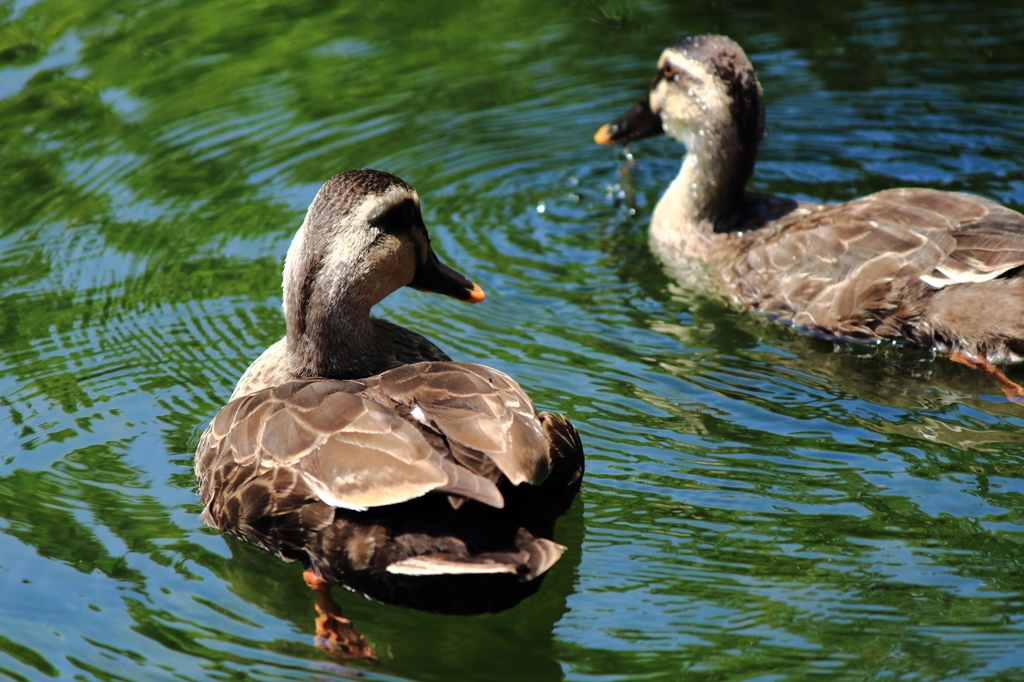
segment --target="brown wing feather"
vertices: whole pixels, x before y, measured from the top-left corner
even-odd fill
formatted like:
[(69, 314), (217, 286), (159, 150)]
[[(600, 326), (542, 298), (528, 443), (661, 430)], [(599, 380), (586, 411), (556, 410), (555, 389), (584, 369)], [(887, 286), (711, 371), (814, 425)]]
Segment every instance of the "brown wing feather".
[[(239, 507), (267, 505), (266, 516), (277, 513), (268, 506), (281, 501), (269, 498), (258, 474), (271, 469), (294, 470), (302, 480), (305, 497), (313, 496), (334, 507), (357, 509), (400, 503), (435, 490), (452, 492), (499, 507), (503, 502), (493, 483), (466, 470), (458, 471), (414, 423), (372, 398), (373, 392), (362, 382), (318, 381), (299, 381), (264, 390), (229, 403), (216, 417), (201, 440), (197, 451), (196, 470), (204, 503), (209, 504), (216, 488), (225, 488), (219, 494), (239, 497)], [(213, 473), (226, 468), (240, 468), (252, 471), (246, 480), (217, 486)]]
[(379, 392), (390, 400), (412, 409), (418, 407), (430, 425), (444, 435), (454, 456), (461, 464), (483, 476), (496, 480), (494, 467), (515, 486), (525, 482), (539, 484), (545, 480), (550, 469), (548, 446), (532, 402), (516, 382), (502, 372), (476, 364), (449, 362), (429, 362), (403, 366), (380, 375)]
[[(432, 362), (408, 365), (362, 381), (297, 381), (233, 400), (215, 418), (201, 440), (195, 464), (204, 503), (209, 504), (215, 485), (211, 473), (227, 466), (252, 469), (254, 482), (258, 473), (275, 468), (292, 468), (302, 476), (303, 495), (315, 497), (334, 507), (361, 509), (399, 503), (436, 490), (477, 500), (498, 508), (504, 504), (496, 485), (504, 477), (514, 484), (543, 482), (549, 473), (551, 444), (528, 397), (517, 384), (503, 373), (476, 364)], [(242, 496), (241, 504), (251, 506), (267, 498), (261, 484), (252, 483), (251, 493), (242, 487), (227, 493)]]
[(770, 234), (748, 233), (737, 246), (743, 256), (721, 271), (739, 303), (784, 320), (806, 330), (850, 338), (906, 337), (910, 328), (919, 323), (935, 290), (959, 283), (988, 281), (1024, 264), (1024, 216), (987, 199), (971, 195), (923, 189), (898, 189), (882, 192), (837, 206), (828, 206), (787, 223), (784, 219)]

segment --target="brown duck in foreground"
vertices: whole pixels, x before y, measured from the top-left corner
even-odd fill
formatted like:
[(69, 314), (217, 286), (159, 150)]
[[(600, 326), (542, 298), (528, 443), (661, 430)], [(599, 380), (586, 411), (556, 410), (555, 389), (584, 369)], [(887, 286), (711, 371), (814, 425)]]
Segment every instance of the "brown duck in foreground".
[(454, 362), (425, 337), (369, 314), (372, 306), (403, 285), (472, 302), (484, 300), (483, 290), (440, 262), (431, 248), (415, 190), (393, 175), (371, 170), (340, 173), (321, 187), (288, 251), (284, 273), (286, 337), (266, 350), (243, 374), (229, 402), (206, 429), (198, 445), (195, 465), (205, 522), (305, 565), (307, 583), (317, 592), (317, 643), (335, 656), (371, 657), (375, 654), (328, 596), (331, 584), (342, 584), (387, 602), (447, 613), (473, 613), (505, 609), (532, 593), (565, 548), (552, 541), (554, 522), (579, 490), (584, 464), (582, 447), (575, 429), (564, 417), (536, 411), (525, 392), (507, 374), (479, 365)]
[(621, 144), (664, 133), (685, 144), (687, 152), (678, 176), (672, 181), (654, 210), (650, 230), (651, 248), (671, 269), (693, 258), (709, 263), (734, 304), (788, 323), (802, 332), (827, 338), (908, 342), (929, 348), (991, 375), (1011, 399), (1019, 402), (1024, 392), (992, 365), (1024, 361), (1024, 215), (987, 199), (967, 194), (916, 188), (890, 189), (841, 204), (811, 204), (747, 191), (746, 185), (753, 172), (764, 123), (762, 92), (751, 62), (740, 46), (725, 36), (705, 35), (685, 39), (662, 53), (647, 95), (620, 119), (599, 129), (594, 139), (600, 144)]

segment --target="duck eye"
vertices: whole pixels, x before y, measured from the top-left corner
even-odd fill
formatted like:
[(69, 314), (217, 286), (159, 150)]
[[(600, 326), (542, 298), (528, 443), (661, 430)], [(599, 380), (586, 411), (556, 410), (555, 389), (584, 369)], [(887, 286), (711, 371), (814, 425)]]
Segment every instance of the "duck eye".
[(666, 80), (670, 80), (674, 82), (678, 82), (680, 78), (680, 74), (678, 70), (670, 64), (666, 62), (661, 69), (661, 76)]

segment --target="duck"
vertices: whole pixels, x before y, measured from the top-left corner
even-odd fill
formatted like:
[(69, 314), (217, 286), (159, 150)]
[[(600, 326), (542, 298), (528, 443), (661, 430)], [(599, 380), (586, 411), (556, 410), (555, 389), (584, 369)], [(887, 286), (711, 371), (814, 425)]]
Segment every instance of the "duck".
[(748, 190), (765, 124), (763, 93), (751, 61), (739, 44), (724, 35), (689, 36), (662, 52), (646, 94), (626, 114), (598, 129), (593, 141), (605, 145), (626, 144), (663, 133), (686, 145), (682, 166), (655, 206), (649, 227), (650, 248), (672, 272), (693, 273), (692, 263), (704, 263), (733, 305), (784, 323), (805, 334), (830, 340), (904, 343), (923, 347), (988, 374), (1012, 401), (1021, 402), (1024, 391), (997, 367), (1024, 361), (1024, 217), (1020, 213), (984, 197), (925, 188), (893, 188), (841, 203), (812, 203)]
[(201, 435), (194, 460), (204, 523), (304, 565), (303, 577), (316, 596), (316, 646), (341, 658), (373, 658), (376, 652), (331, 599), (330, 588), (338, 584), (382, 601), (443, 613), (478, 613), (506, 609), (536, 591), (542, 578), (566, 548), (553, 540), (555, 519), (566, 511), (579, 490), (584, 470), (583, 448), (577, 431), (566, 417), (536, 410), (527, 393), (506, 373), (478, 364), (455, 361), (419, 333), (369, 314), (374, 305), (404, 286), (472, 303), (485, 300), (483, 289), (440, 260), (431, 247), (416, 190), (392, 174), (365, 168), (336, 174), (319, 189), (287, 251), (283, 276), (284, 337), (264, 351), (241, 376), (229, 400)]

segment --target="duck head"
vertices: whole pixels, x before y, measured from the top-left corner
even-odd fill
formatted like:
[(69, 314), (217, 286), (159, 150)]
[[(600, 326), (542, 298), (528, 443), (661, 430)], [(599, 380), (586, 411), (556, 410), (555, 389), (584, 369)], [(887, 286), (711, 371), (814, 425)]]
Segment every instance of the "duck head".
[(344, 172), (334, 176), (321, 187), (288, 251), (284, 275), (284, 307), (290, 343), (317, 328), (347, 329), (369, 318), (370, 309), (401, 286), (409, 286), (424, 291), (444, 294), (465, 302), (479, 302), (486, 298), (483, 290), (467, 278), (441, 262), (431, 247), (429, 235), (423, 221), (417, 191), (396, 176), (380, 171), (365, 169)]
[(626, 144), (632, 141), (665, 133), (682, 142), (689, 143), (693, 135), (718, 129), (725, 123), (732, 124), (743, 146), (752, 146), (755, 152), (763, 132), (764, 114), (761, 88), (749, 59), (739, 45), (726, 36), (703, 35), (685, 39), (662, 53), (658, 61), (657, 71), (648, 88), (648, 93), (631, 109), (615, 121), (600, 128), (593, 139), (600, 144)]
[(758, 146), (764, 130), (764, 110), (761, 88), (750, 60), (739, 45), (725, 36), (703, 35), (685, 39), (662, 53), (646, 96), (623, 116), (599, 129), (593, 139), (600, 144), (622, 144), (664, 133), (685, 144), (693, 176), (688, 184), (697, 184), (699, 196), (693, 200), (697, 216), (706, 219), (715, 217), (741, 201), (746, 183), (753, 172)]

